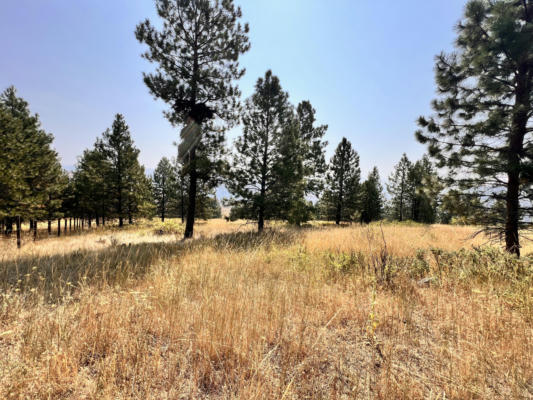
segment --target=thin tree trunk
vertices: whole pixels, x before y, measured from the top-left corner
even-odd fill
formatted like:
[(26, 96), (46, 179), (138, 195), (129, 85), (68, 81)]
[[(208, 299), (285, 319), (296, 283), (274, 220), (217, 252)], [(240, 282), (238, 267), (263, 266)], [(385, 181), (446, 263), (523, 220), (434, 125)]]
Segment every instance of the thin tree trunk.
[(340, 225), (342, 210), (342, 206), (340, 200), (337, 204), (336, 213), (336, 217), (335, 221), (336, 225)]
[(258, 214), (258, 232), (262, 232), (264, 229), (265, 206), (266, 196), (266, 177), (265, 179), (266, 173), (265, 169), (267, 155), (265, 150), (263, 157), (263, 169), (261, 182), (260, 197), (259, 207)]
[[(187, 217), (184, 235), (185, 239), (193, 237), (194, 231), (195, 214), (196, 204), (197, 179), (196, 160), (196, 150), (194, 147), (190, 152), (189, 163), (190, 171), (189, 176), (190, 180), (189, 185)], [(199, 66), (198, 61), (198, 34), (195, 35), (193, 50), (193, 58), (192, 79), (191, 104), (195, 105), (196, 104), (198, 88), (197, 87)]]
[(195, 210), (196, 204), (197, 178), (196, 163), (196, 159), (195, 148), (190, 153), (190, 159), (189, 163), (190, 171), (189, 175), (190, 181), (188, 197), (188, 204), (186, 226), (184, 236), (184, 238), (192, 238), (194, 233)]
[(13, 225), (14, 223), (13, 218), (9, 217), (7, 222), (6, 229), (6, 235), (9, 236), (12, 234), (13, 230)]
[[(337, 204), (336, 217), (336, 225), (340, 225), (340, 222), (342, 218), (342, 205), (344, 198), (344, 180), (346, 155), (345, 152), (345, 146), (343, 146), (341, 156), (342, 154), (341, 161), (341, 166), (339, 180), (339, 195)], [(343, 138), (343, 145), (346, 142)]]
[(185, 221), (185, 208), (184, 197), (185, 199), (183, 187), (182, 185), (181, 192), (181, 219), (182, 225)]
[(61, 235), (61, 219), (59, 218), (57, 222), (58, 223), (57, 228), (57, 236), (60, 237)]
[(526, 62), (519, 66), (516, 82), (515, 101), (510, 133), (509, 142), (508, 158), (506, 207), (505, 238), (505, 246), (507, 252), (520, 256), (519, 229), (520, 214), (519, 210), (520, 206), (520, 181), (521, 163), (520, 159), (523, 152), (523, 142), (527, 131), (528, 115), (530, 111), (530, 94), (532, 89), (529, 77), (529, 67)]
[(267, 112), (266, 121), (266, 125), (265, 129), (266, 133), (266, 137), (263, 145), (263, 149), (261, 169), (261, 178), (260, 199), (258, 217), (258, 232), (262, 232), (264, 229), (265, 205), (266, 199), (266, 177), (268, 165), (268, 145), (270, 121), (270, 114), (271, 113)]
[(21, 225), (20, 216), (17, 216), (16, 225), (17, 246), (18, 250), (19, 249), (21, 248)]
[(264, 229), (264, 207), (262, 204), (259, 208), (258, 217), (258, 232), (262, 232)]
[(37, 239), (38, 223), (38, 222), (36, 219), (33, 223), (33, 240), (36, 241)]
[(48, 219), (48, 235), (51, 235), (52, 234), (51, 221), (52, 220)]

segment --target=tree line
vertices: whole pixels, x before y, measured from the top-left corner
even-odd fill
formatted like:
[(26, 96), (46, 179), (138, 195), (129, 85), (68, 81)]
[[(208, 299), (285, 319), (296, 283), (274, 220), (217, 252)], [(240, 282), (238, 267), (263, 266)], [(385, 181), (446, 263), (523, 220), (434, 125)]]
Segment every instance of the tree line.
[[(9, 228), (22, 219), (51, 219), (64, 214), (104, 223), (106, 218), (118, 218), (120, 224), (155, 207), (162, 218), (173, 213), (185, 219), (185, 238), (192, 237), (195, 219), (203, 202), (218, 185), (225, 184), (233, 197), (228, 201), (234, 217), (253, 218), (261, 232), (267, 219), (282, 219), (298, 225), (316, 217), (337, 222), (368, 222), (382, 218), (428, 222), (448, 222), (455, 218), (470, 223), (478, 223), (503, 237), (507, 251), (520, 255), (520, 231), (531, 227), (533, 212), (533, 0), (469, 0), (457, 29), (456, 51), (437, 56), (435, 69), (438, 97), (432, 103), (434, 115), (419, 118), (416, 139), (428, 147), (428, 155), (413, 163), (403, 156), (386, 183), (388, 197), (384, 196), (377, 168), (361, 183), (358, 153), (347, 139), (342, 139), (328, 164), (324, 157), (326, 125), (316, 125), (314, 108), (308, 100), (292, 106), (278, 79), (270, 70), (257, 80), (253, 95), (242, 103), (237, 82), (246, 72), (239, 64), (239, 57), (250, 49), (248, 24), (241, 23), (242, 11), (230, 0), (156, 0), (155, 5), (162, 24), (145, 20), (136, 27), (135, 36), (147, 49), (141, 56), (156, 66), (152, 72), (144, 74), (144, 81), (151, 94), (169, 105), (164, 114), (171, 124), (179, 128), (192, 119), (202, 126), (203, 139), (181, 166), (168, 160), (160, 162), (152, 190), (137, 159), (138, 151), (133, 145), (124, 119), (118, 116), (93, 149), (85, 152), (73, 177), (62, 172), (55, 152), (51, 147), (52, 137), (41, 129), (37, 116), (29, 114), (28, 105), (9, 88), (2, 96), (0, 117), (4, 155), (0, 161), (0, 213), (4, 226)], [(224, 144), (226, 131), (240, 122), (243, 130), (230, 153)]]
[[(437, 191), (427, 193), (429, 185), (438, 186), (438, 178), (427, 156), (412, 165), (404, 154), (387, 186), (392, 199), (386, 203), (377, 167), (373, 169), (366, 180), (361, 182), (358, 154), (346, 138), (342, 139), (328, 164), (325, 159), (327, 125), (316, 125), (316, 111), (309, 101), (303, 101), (295, 107), (288, 102), (288, 93), (283, 91), (278, 78), (270, 70), (257, 81), (256, 92), (246, 102), (243, 111), (243, 133), (236, 141), (231, 154), (219, 143), (218, 153), (228, 155), (220, 159), (217, 171), (210, 170), (209, 179), (199, 180), (196, 195), (196, 218), (221, 217), (220, 205), (214, 195), (214, 188), (220, 183), (224, 183), (233, 197), (225, 201), (231, 208), (231, 218), (257, 219), (258, 230), (262, 230), (266, 219), (279, 219), (298, 225), (313, 219), (333, 220), (338, 224), (342, 222), (369, 222), (387, 217), (400, 220), (407, 219), (430, 223), (436, 221)], [(12, 86), (0, 94), (0, 117), (2, 121), (1, 143), (8, 156), (1, 159), (0, 170), (4, 172), (1, 179), (0, 218), (3, 234), (20, 231), (20, 223), (29, 221), (31, 230), (37, 235), (37, 221), (48, 221), (48, 233), (52, 234), (53, 222), (57, 222), (57, 234), (67, 229), (105, 225), (111, 220), (120, 227), (140, 217), (179, 217), (184, 223), (189, 207), (189, 176), (183, 163), (163, 157), (152, 175), (148, 176), (138, 159), (139, 150), (135, 145), (124, 116), (117, 114), (112, 123), (78, 159), (75, 169), (70, 173), (62, 169), (57, 154), (52, 147), (53, 137), (42, 129), (37, 115), (32, 115), (28, 103), (18, 96)]]
[[(139, 150), (135, 146), (127, 123), (121, 114), (116, 115), (112, 124), (96, 141), (91, 149), (86, 149), (79, 158), (74, 171), (70, 173), (62, 169), (57, 152), (52, 148), (53, 136), (42, 129), (38, 115), (32, 114), (26, 101), (18, 96), (14, 87), (10, 87), (0, 94), (0, 145), (4, 151), (0, 161), (0, 228), (3, 234), (8, 236), (16, 231), (18, 246), (20, 242), (21, 223), (27, 222), (36, 239), (38, 222), (46, 221), (48, 234), (52, 234), (54, 222), (58, 224), (53, 234), (61, 235), (61, 231), (104, 225), (111, 220), (122, 227), (126, 220), (130, 225), (137, 217), (152, 217), (160, 208), (161, 189), (176, 210), (169, 214), (184, 216), (186, 204), (177, 202), (176, 194), (184, 183), (179, 165), (172, 165), (165, 159), (170, 169), (169, 182), (161, 181), (162, 172), (160, 167), (150, 178), (138, 161)], [(204, 192), (201, 199), (198, 217), (208, 218), (220, 216), (220, 206), (211, 192)]]

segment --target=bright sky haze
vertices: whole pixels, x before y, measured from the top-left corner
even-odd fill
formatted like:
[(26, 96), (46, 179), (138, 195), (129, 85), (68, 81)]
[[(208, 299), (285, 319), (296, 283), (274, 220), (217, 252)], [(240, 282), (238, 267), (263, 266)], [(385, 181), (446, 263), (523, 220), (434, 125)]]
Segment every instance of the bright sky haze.
[[(435, 97), (434, 58), (439, 52), (452, 50), (456, 24), (461, 17), (466, 0), (429, 1), (425, 0), (385, 1), (359, 0), (240, 0), (244, 22), (249, 22), (251, 50), (240, 59), (247, 72), (239, 84), (245, 98), (252, 94), (257, 78), (271, 68), (295, 105), (302, 100), (310, 100), (317, 111), (318, 123), (327, 124), (328, 160), (342, 136), (348, 137), (359, 154), (363, 176), (376, 164), (384, 181), (404, 151), (414, 161), (426, 151), (414, 138), (417, 116), (430, 114), (430, 101)], [(123, 113), (140, 152), (140, 161), (151, 171), (162, 157), (176, 155), (176, 148), (171, 144), (179, 138), (178, 129), (172, 127), (162, 115), (165, 104), (152, 98), (142, 80), (142, 72), (154, 68), (139, 56), (145, 48), (134, 37), (135, 26), (146, 18), (157, 21), (153, 0), (2, 0), (0, 34), (2, 38), (0, 65), (0, 91), (13, 84), (30, 105), (31, 110), (39, 114), (44, 128), (55, 136), (54, 144), (65, 167), (72, 168), (78, 156), (111, 124), (115, 113)], [(232, 143), (240, 128), (229, 132), (228, 143)]]

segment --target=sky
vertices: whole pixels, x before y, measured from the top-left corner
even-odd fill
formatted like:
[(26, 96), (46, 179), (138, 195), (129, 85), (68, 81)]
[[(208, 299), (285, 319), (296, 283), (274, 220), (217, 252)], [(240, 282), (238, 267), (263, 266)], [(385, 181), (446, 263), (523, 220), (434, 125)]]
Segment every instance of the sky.
[[(243, 10), (243, 22), (249, 22), (251, 50), (239, 59), (247, 74), (238, 82), (245, 99), (252, 94), (256, 80), (269, 68), (278, 76), (293, 105), (308, 99), (316, 109), (318, 123), (329, 125), (325, 138), (329, 143), (326, 154), (329, 159), (342, 137), (349, 138), (359, 155), (363, 178), (376, 165), (379, 169), (382, 180), (386, 179), (404, 151), (412, 161), (420, 158), (426, 149), (413, 138), (418, 116), (431, 114), (430, 102), (435, 96), (434, 57), (442, 51), (452, 51), (456, 26), (463, 12), (465, 0), (265, 0), (236, 0)], [(140, 154), (140, 161), (151, 171), (163, 156), (172, 157), (177, 153), (172, 143), (178, 139), (179, 132), (166, 121), (162, 113), (166, 106), (152, 97), (142, 81), (142, 73), (153, 69), (152, 65), (140, 57), (145, 48), (134, 37), (135, 26), (144, 19), (157, 20), (153, 0), (0, 0), (0, 91), (13, 84), (20, 95), (29, 102), (31, 110), (39, 114), (44, 129), (55, 136), (54, 145), (65, 167), (71, 169), (84, 149), (91, 147), (98, 136), (110, 126), (116, 113), (124, 114)], [(228, 145), (241, 132), (239, 127), (228, 133)]]

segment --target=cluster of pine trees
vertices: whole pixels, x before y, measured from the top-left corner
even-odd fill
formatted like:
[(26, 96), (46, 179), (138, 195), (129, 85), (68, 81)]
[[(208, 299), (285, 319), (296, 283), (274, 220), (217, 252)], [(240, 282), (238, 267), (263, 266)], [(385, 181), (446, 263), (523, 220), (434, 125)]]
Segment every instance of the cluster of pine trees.
[(18, 96), (14, 87), (9, 87), (0, 96), (0, 146), (2, 153), (0, 160), (0, 227), (7, 235), (14, 231), (13, 225), (16, 225), (17, 237), (20, 246), (20, 228), (22, 220), (31, 220), (33, 229), (33, 221), (47, 219), (54, 217), (62, 211), (62, 202), (57, 200), (68, 178), (62, 169), (57, 154), (51, 146), (53, 137), (42, 129), (38, 116), (31, 114), (28, 103)]
[[(96, 141), (93, 148), (85, 150), (79, 158), (74, 171), (70, 173), (62, 169), (57, 153), (52, 147), (53, 137), (42, 129), (38, 115), (32, 114), (26, 101), (18, 96), (14, 87), (9, 87), (0, 96), (0, 145), (4, 152), (0, 160), (0, 228), (2, 233), (8, 236), (16, 232), (19, 247), (21, 238), (21, 225), (26, 221), (36, 239), (38, 222), (47, 222), (48, 234), (52, 234), (53, 224), (57, 223), (57, 235), (64, 231), (102, 225), (110, 220), (122, 227), (126, 219), (130, 225), (137, 217), (150, 217), (158, 213), (164, 221), (165, 215), (184, 217), (187, 209), (186, 195), (187, 187), (182, 167), (163, 158), (152, 177), (147, 176), (138, 159), (139, 151), (135, 146), (128, 126), (123, 116), (117, 113), (111, 126)], [(221, 217), (220, 205), (211, 192), (200, 190), (197, 217), (204, 218)]]
[(424, 223), (433, 223), (439, 220), (446, 223), (437, 215), (442, 185), (432, 163), (426, 155), (420, 160), (413, 163), (409, 160), (406, 154), (403, 155), (390, 177), (387, 185), (387, 189), (390, 196), (390, 200), (387, 213), (390, 219), (401, 221), (408, 220)]
[(73, 174), (62, 169), (57, 153), (52, 147), (53, 137), (42, 129), (38, 116), (31, 113), (27, 102), (17, 96), (15, 88), (10, 87), (0, 95), (0, 143), (4, 153), (0, 160), (0, 225), (4, 234), (9, 235), (16, 229), (19, 247), (22, 222), (29, 222), (29, 227), (36, 238), (38, 222), (48, 221), (48, 233), (52, 234), (52, 222), (57, 220), (57, 234), (61, 235), (61, 230), (83, 228), (86, 222), (89, 228), (93, 222), (105, 225), (107, 219), (117, 219), (121, 227), (126, 217), (131, 224), (135, 216), (149, 215), (152, 207), (151, 183), (138, 159), (139, 150), (134, 146), (128, 127), (123, 117), (118, 114), (113, 123), (96, 142), (93, 149), (83, 151)]
[[(427, 156), (412, 164), (404, 154), (390, 178), (387, 187), (391, 201), (386, 202), (377, 168), (372, 170), (365, 181), (361, 182), (361, 173), (358, 154), (346, 137), (339, 143), (328, 165), (325, 160), (325, 141), (326, 125), (317, 125), (315, 117), (316, 112), (309, 101), (303, 101), (295, 107), (288, 101), (289, 96), (282, 88), (278, 77), (269, 70), (257, 81), (254, 93), (245, 103), (242, 119), (242, 134), (236, 141), (225, 183), (233, 197), (228, 203), (232, 208), (232, 218), (243, 218), (257, 220), (259, 232), (263, 229), (265, 219), (276, 219), (285, 220), (298, 225), (314, 218), (335, 221), (338, 225), (342, 222), (357, 222), (366, 223), (386, 217), (398, 221), (409, 220), (427, 223), (436, 222), (441, 185), (433, 165)], [(319, 200), (313, 204), (312, 199)]]
[[(154, 172), (152, 180), (152, 190), (155, 209), (156, 213), (164, 223), (166, 217), (177, 218), (181, 218), (183, 224), (187, 215), (188, 205), (188, 176), (185, 172), (185, 167), (175, 157), (171, 160), (164, 156), (159, 162)], [(200, 182), (196, 196), (195, 218), (208, 219), (222, 217), (222, 210), (212, 187), (204, 182)]]
[(106, 219), (118, 219), (118, 225), (122, 227), (126, 218), (131, 225), (135, 217), (140, 216), (151, 215), (152, 204), (151, 183), (138, 159), (139, 151), (134, 145), (129, 128), (122, 114), (117, 114), (110, 128), (105, 131), (96, 141), (92, 149), (86, 149), (79, 160), (70, 183), (71, 187), (66, 189), (73, 194), (71, 201), (79, 217), (87, 219), (90, 227), (93, 219), (97, 225), (106, 223)]
[[(202, 126), (203, 140), (182, 165), (162, 159), (152, 180), (146, 177), (123, 116), (117, 115), (112, 126), (96, 142), (93, 148), (84, 152), (73, 175), (62, 170), (50, 136), (41, 128), (38, 116), (32, 115), (26, 102), (10, 87), (0, 97), (0, 221), (2, 230), (9, 234), (25, 220), (37, 233), (35, 221), (48, 221), (49, 231), (52, 221), (64, 219), (100, 224), (116, 218), (120, 226), (140, 215), (178, 216), (186, 219), (185, 238), (192, 237), (195, 217), (218, 212), (211, 193), (223, 182), (230, 191), (233, 216), (255, 219), (261, 232), (266, 219), (282, 219), (298, 225), (312, 218), (367, 222), (385, 217), (401, 221), (446, 222), (457, 216), (469, 223), (480, 223), (504, 237), (507, 251), (520, 255), (520, 232), (533, 224), (533, 0), (469, 0), (457, 29), (456, 52), (437, 56), (436, 79), (439, 97), (432, 103), (435, 114), (418, 119), (417, 140), (427, 145), (430, 156), (413, 163), (404, 155), (391, 175), (386, 188), (390, 196), (386, 202), (376, 167), (362, 183), (359, 156), (348, 139), (342, 139), (328, 165), (324, 156), (326, 126), (316, 124), (314, 108), (308, 100), (292, 106), (278, 79), (270, 70), (256, 82), (254, 94), (241, 105), (238, 81), (246, 72), (239, 64), (239, 56), (249, 50), (248, 24), (241, 24), (242, 10), (231, 0), (155, 0), (159, 22), (153, 25), (148, 19), (136, 26), (135, 37), (147, 47), (142, 56), (156, 67), (143, 78), (151, 94), (169, 105), (164, 114), (171, 124), (181, 128), (191, 117)], [(226, 130), (241, 122), (242, 131), (229, 158), (224, 144)], [(435, 168), (445, 168), (448, 177), (439, 180)]]

